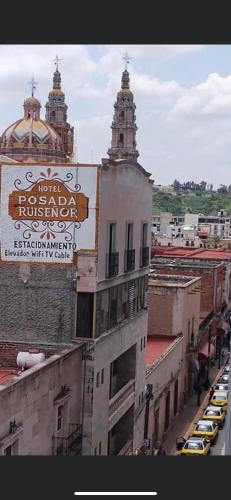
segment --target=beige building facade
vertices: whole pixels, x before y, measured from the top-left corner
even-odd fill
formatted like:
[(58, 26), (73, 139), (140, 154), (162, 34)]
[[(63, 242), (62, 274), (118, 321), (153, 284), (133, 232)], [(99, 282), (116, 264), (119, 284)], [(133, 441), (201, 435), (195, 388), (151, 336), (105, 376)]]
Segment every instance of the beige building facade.
[[(82, 444), (82, 345), (63, 345), (63, 346), (17, 342), (0, 342), (0, 455), (76, 455), (81, 453)], [(28, 355), (31, 348), (33, 353), (37, 352), (44, 354), (45, 360), (23, 370), (17, 365), (17, 356), (21, 351), (24, 356)]]

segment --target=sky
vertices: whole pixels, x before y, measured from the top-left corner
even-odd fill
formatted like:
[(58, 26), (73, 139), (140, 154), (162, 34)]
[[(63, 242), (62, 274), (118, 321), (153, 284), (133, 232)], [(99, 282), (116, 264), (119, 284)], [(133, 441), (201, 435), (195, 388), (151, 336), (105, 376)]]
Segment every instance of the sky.
[(121, 76), (124, 66), (123, 56), (126, 51), (132, 57), (129, 64), (130, 84), (136, 105), (137, 145), (140, 155), (138, 161), (150, 173), (156, 184), (169, 185), (176, 179), (182, 182), (188, 180), (198, 182), (205, 180), (217, 187), (221, 184), (231, 184), (231, 45), (0, 45), (0, 134), (12, 123), (23, 116), (23, 102), (30, 94), (29, 82), (33, 76), (38, 82), (35, 94), (42, 104), (41, 117), (45, 119), (45, 104), (51, 88), (56, 54), (61, 58), (60, 69), (62, 77), (62, 88), (65, 92), (68, 109), (68, 121), (75, 127), (76, 157), (77, 162), (100, 162), (102, 158), (107, 158), (107, 153), (111, 140), (111, 125), (117, 92), (120, 88)]

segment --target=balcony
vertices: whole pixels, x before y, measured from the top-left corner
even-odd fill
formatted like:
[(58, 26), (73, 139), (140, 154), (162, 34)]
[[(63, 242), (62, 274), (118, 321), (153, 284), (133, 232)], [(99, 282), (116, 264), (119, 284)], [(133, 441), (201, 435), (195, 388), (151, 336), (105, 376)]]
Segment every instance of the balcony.
[(113, 415), (126, 400), (132, 395), (134, 396), (135, 392), (135, 380), (131, 380), (126, 384), (113, 396), (109, 402), (109, 418)]
[(141, 247), (140, 252), (140, 268), (145, 267), (149, 265), (149, 247)]
[(131, 271), (135, 269), (135, 249), (131, 249), (133, 250), (125, 250), (125, 256), (124, 271), (127, 272)]
[(107, 278), (110, 278), (118, 275), (119, 256), (119, 252), (113, 252), (115, 253), (111, 253), (107, 254)]
[(69, 432), (66, 437), (60, 436), (54, 436), (52, 440), (52, 455), (66, 455), (64, 456), (73, 455), (80, 455), (82, 448), (82, 426), (79, 424), (69, 424)]

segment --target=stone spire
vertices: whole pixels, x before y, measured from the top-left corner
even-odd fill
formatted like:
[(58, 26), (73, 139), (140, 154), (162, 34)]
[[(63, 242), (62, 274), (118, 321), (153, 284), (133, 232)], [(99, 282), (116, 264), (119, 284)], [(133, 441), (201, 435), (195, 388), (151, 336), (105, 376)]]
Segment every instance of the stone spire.
[(111, 147), (108, 151), (109, 158), (113, 160), (120, 159), (128, 159), (137, 161), (139, 154), (136, 148), (136, 135), (137, 127), (135, 122), (136, 118), (135, 113), (136, 106), (134, 102), (133, 95), (130, 89), (130, 80), (129, 73), (127, 69), (127, 65), (129, 61), (127, 54), (124, 57), (126, 64), (125, 69), (122, 74), (121, 89), (117, 95), (117, 99), (114, 105), (114, 115), (112, 125), (112, 136)]
[(67, 111), (68, 107), (65, 101), (65, 95), (61, 87), (61, 74), (58, 68), (61, 60), (56, 55), (55, 63), (56, 69), (53, 76), (53, 89), (49, 92), (48, 101), (46, 104), (46, 115), (45, 119), (56, 131), (60, 135), (62, 142), (63, 148), (69, 160), (73, 152), (74, 129), (67, 121)]

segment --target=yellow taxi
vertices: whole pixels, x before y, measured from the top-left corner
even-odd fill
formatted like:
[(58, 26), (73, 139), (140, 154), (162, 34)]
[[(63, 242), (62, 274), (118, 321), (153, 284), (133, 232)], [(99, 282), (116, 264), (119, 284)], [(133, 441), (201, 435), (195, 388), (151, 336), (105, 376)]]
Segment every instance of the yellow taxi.
[(225, 413), (222, 407), (216, 406), (211, 406), (213, 405), (209, 406), (204, 410), (202, 417), (203, 420), (218, 422), (217, 423), (221, 428), (224, 424), (225, 418)]
[(225, 412), (227, 411), (228, 401), (228, 392), (226, 391), (214, 391), (214, 392), (211, 398), (210, 403), (211, 405), (218, 406), (222, 407)]
[(198, 437), (191, 437), (186, 440), (184, 440), (184, 445), (182, 441), (182, 448), (177, 447), (177, 455), (186, 456), (205, 456), (209, 454), (210, 454), (210, 448), (211, 446), (210, 441), (204, 438)]
[(199, 437), (203, 437), (210, 440), (211, 444), (215, 443), (218, 436), (219, 428), (218, 430), (218, 425), (214, 421), (201, 419), (203, 420), (198, 421), (193, 431), (192, 436)]

